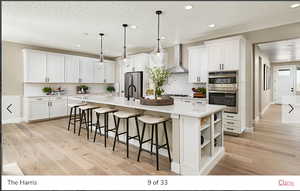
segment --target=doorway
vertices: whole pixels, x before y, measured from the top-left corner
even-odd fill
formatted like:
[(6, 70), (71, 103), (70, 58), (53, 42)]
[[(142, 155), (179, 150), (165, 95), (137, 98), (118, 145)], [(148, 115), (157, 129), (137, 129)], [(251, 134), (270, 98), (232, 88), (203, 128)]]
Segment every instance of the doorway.
[(274, 103), (279, 104), (283, 103), (282, 102), (282, 97), (285, 96), (294, 96), (296, 91), (296, 80), (297, 82), (296, 75), (296, 66), (291, 65), (287, 65), (285, 66), (274, 66), (273, 79), (274, 79), (273, 84), (273, 99)]

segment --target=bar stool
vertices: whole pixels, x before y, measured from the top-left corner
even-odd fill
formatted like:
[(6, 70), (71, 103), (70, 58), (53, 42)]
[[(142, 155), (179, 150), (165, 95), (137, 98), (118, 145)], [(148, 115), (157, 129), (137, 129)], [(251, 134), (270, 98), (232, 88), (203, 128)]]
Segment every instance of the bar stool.
[[(119, 110), (112, 108), (97, 108), (99, 109), (95, 109), (95, 111), (97, 118), (96, 127), (94, 137), (94, 143), (96, 139), (97, 130), (99, 130), (101, 137), (101, 128), (104, 128), (104, 144), (106, 148), (106, 141), (108, 137), (108, 133), (109, 131), (116, 132), (116, 128), (110, 129), (108, 128), (109, 120), (109, 114), (112, 113), (116, 112)], [(102, 126), (100, 126), (100, 115), (103, 114), (104, 116), (104, 125)], [(115, 125), (116, 126), (116, 122), (115, 116), (113, 116)]]
[[(141, 152), (143, 150), (142, 147), (143, 144), (149, 141), (151, 141), (151, 153), (152, 155), (153, 139), (153, 131), (155, 127), (155, 136), (156, 144), (155, 142), (156, 148), (156, 167), (158, 171), (159, 169), (159, 149), (167, 147), (168, 148), (166, 148), (168, 152), (169, 160), (171, 163), (171, 157), (168, 140), (166, 125), (166, 121), (167, 121), (171, 118), (160, 117), (158, 116), (145, 115), (138, 117), (139, 118), (137, 119), (143, 123), (143, 127), (142, 132), (140, 144), (137, 161), (139, 161)], [(158, 124), (161, 124), (159, 123), (163, 123), (163, 125), (165, 136), (166, 143), (163, 145), (158, 145)], [(144, 142), (144, 136), (146, 125), (146, 124), (151, 125), (152, 125), (152, 132), (151, 139), (145, 140)]]
[[(114, 116), (117, 117), (116, 131), (114, 139), (113, 150), (113, 151), (115, 150), (115, 146), (116, 140), (119, 135), (126, 134), (126, 140), (127, 154), (127, 158), (129, 158), (129, 140), (131, 139), (135, 139), (139, 141), (140, 143), (140, 137), (138, 123), (137, 117), (141, 114), (140, 113), (133, 111), (134, 112), (126, 111), (119, 111), (114, 113)], [(137, 135), (135, 136), (129, 136), (129, 119), (131, 118), (135, 118), (135, 120), (137, 131)], [(118, 132), (119, 128), (120, 121), (121, 119), (125, 119), (126, 121), (126, 131), (125, 131), (121, 133)]]
[(80, 106), (86, 105), (86, 103), (75, 103), (71, 104), (68, 104), (68, 106), (70, 109), (69, 119), (68, 128), (68, 132), (70, 129), (70, 125), (73, 125), (74, 127), (74, 133), (76, 133), (76, 122), (79, 121), (80, 121), (80, 112), (78, 117), (77, 115), (77, 108)]
[(80, 124), (78, 136), (80, 136), (81, 129), (83, 122), (86, 126), (87, 134), (87, 139), (89, 139), (89, 128), (90, 126), (92, 131), (92, 126), (96, 124), (91, 123), (93, 122), (92, 119), (92, 111), (95, 109), (100, 108), (100, 106), (94, 105), (83, 105), (85, 106), (80, 106), (79, 108), (80, 114), (81, 112), (80, 119)]

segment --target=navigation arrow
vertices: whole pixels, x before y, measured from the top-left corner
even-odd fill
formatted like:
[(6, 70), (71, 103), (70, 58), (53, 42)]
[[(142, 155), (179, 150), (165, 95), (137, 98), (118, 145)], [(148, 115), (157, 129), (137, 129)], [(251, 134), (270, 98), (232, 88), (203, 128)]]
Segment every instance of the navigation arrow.
[(7, 106), (9, 107), (5, 108), (12, 114), (12, 112), (9, 108), (13, 105), (11, 104)]
[(289, 112), (289, 115), (294, 109), (294, 107), (290, 104), (288, 105), (292, 108), (291, 109)]

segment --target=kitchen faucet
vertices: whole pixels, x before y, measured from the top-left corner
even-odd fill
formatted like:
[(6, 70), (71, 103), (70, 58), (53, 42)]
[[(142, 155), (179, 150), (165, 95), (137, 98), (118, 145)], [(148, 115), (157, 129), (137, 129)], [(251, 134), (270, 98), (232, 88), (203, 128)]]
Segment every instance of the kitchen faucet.
[[(131, 74), (131, 83), (128, 87), (127, 92), (128, 90), (127, 97), (128, 102), (130, 99), (130, 93), (129, 95), (130, 88), (133, 88), (135, 93), (136, 91), (136, 87), (133, 83), (133, 77)], [(133, 97), (133, 89), (131, 92), (131, 97)]]

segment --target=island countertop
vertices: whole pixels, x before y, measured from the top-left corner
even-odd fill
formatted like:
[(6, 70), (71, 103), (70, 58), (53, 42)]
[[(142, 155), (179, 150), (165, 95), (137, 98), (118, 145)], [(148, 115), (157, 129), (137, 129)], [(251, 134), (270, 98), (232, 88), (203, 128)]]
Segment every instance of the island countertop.
[[(225, 109), (225, 106), (219, 105), (202, 104), (192, 103), (175, 103), (174, 105), (162, 106), (153, 106), (143, 105), (136, 101), (129, 101), (125, 98), (124, 97), (112, 96), (98, 96), (92, 95), (94, 96), (89, 96), (84, 99), (84, 101), (94, 103), (111, 105), (130, 108), (135, 109), (146, 110), (150, 111), (166, 113), (171, 114), (183, 115), (192, 117), (201, 118), (215, 112), (221, 111)], [(83, 100), (81, 96), (70, 96), (69, 99), (76, 100)]]

